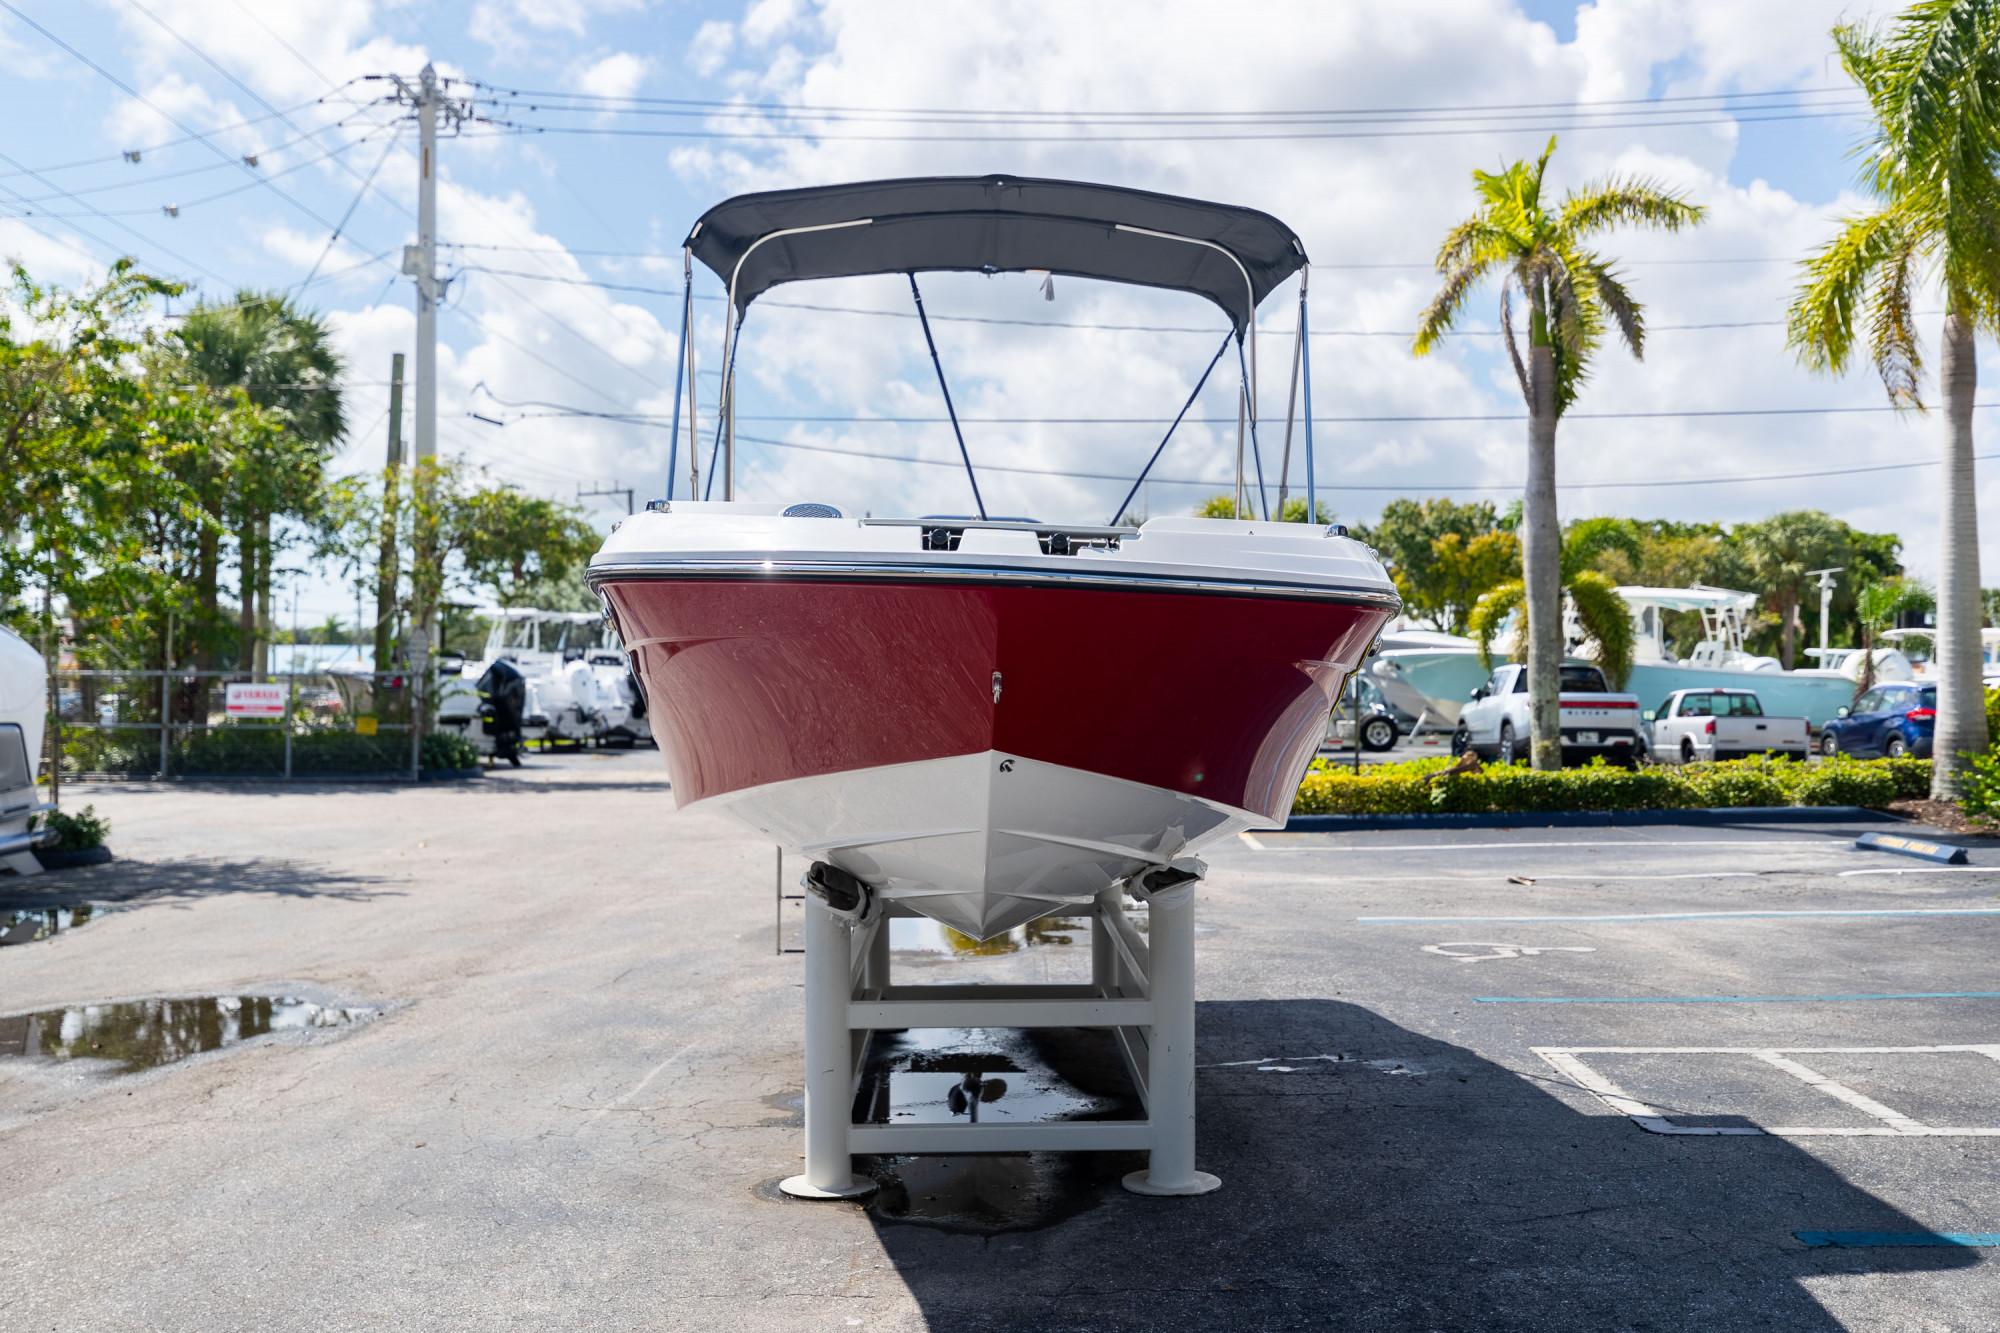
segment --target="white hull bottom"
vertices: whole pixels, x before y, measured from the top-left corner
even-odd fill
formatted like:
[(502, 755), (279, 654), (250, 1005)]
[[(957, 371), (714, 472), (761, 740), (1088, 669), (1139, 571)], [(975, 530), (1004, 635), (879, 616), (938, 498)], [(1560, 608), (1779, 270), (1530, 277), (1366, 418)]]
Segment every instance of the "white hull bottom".
[(828, 862), (872, 884), (883, 896), (982, 941), (1044, 915), (1089, 904), (1100, 891), (1144, 869), (1194, 852), (1219, 838), (1269, 822), (1256, 815), (1164, 789), (992, 751), (772, 783), (715, 798), (717, 804), (770, 839), (811, 859)]

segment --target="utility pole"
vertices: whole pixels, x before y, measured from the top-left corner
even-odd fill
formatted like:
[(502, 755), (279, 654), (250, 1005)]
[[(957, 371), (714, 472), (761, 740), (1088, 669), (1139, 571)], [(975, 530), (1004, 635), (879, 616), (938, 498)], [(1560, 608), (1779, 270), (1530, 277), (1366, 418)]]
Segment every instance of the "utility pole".
[(402, 461), (401, 435), (405, 360), (403, 352), (392, 354), (386, 463), (383, 486), (382, 517), (378, 558), (374, 638), (374, 671), (384, 673), (391, 671), (395, 609), (400, 575), (398, 536), (399, 469)]
[(437, 132), (441, 114), (454, 130), (470, 115), (469, 103), (444, 95), (433, 66), (426, 64), (415, 88), (399, 76), (395, 80), (399, 101), (414, 107), (420, 131), (418, 243), (405, 247), (402, 271), (416, 281), (416, 316), (414, 434), (412, 610), (409, 629), (411, 671), (415, 687), (416, 715), (413, 720), (416, 733), (428, 730), (431, 660), (436, 643), (436, 599), (442, 584), (433, 493), (436, 481), (436, 310), (443, 291), (436, 275), (436, 220)]
[(1821, 653), (1820, 666), (1826, 666), (1824, 658), (1829, 645), (1831, 603), (1837, 577), (1843, 570), (1836, 568), (1808, 571), (1808, 577), (1817, 577), (1820, 595), (1819, 646)]
[(577, 493), (578, 500), (590, 498), (622, 495), (625, 499), (628, 517), (632, 515), (635, 509), (635, 488), (619, 486), (615, 480), (611, 485), (604, 487), (585, 488), (579, 483)]

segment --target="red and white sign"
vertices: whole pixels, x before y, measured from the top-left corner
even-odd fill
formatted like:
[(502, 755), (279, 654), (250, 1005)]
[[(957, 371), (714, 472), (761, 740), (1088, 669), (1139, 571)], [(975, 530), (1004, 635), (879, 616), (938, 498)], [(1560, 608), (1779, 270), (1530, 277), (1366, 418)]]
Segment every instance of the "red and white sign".
[(225, 713), (231, 717), (281, 718), (285, 715), (286, 691), (284, 685), (274, 684), (230, 682), (226, 685), (225, 700)]

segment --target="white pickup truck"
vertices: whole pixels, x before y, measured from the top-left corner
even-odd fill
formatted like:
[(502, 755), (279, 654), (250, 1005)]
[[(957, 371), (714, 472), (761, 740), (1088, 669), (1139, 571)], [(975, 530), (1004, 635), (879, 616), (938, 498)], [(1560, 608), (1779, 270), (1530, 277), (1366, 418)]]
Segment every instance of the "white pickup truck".
[(1648, 715), (1648, 748), (1655, 761), (1684, 763), (1752, 756), (1772, 752), (1786, 758), (1805, 760), (1809, 750), (1808, 726), (1805, 718), (1766, 717), (1756, 692), (1744, 689), (1694, 688), (1674, 692)]
[[(1635, 765), (1644, 749), (1637, 695), (1611, 692), (1600, 669), (1586, 664), (1564, 664), (1560, 669), (1560, 732), (1564, 765), (1582, 763), (1599, 756), (1627, 766)], [(1475, 751), (1481, 758), (1507, 763), (1528, 757), (1531, 726), (1526, 668), (1510, 663), (1496, 668), (1486, 683), (1473, 691), (1470, 702), (1463, 708), (1453, 742), (1454, 752)]]

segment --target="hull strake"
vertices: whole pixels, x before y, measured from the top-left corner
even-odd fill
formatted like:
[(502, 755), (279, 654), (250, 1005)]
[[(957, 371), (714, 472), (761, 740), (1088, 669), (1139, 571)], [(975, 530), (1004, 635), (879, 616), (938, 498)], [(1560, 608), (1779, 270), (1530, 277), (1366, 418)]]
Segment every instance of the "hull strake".
[(1284, 819), (1336, 692), (1390, 612), (1377, 604), (1332, 600), (1031, 584), (703, 578), (676, 579), (656, 573), (646, 578), (597, 577), (639, 676), (680, 805), (786, 781), (993, 751), (1177, 793), (1272, 824)]

